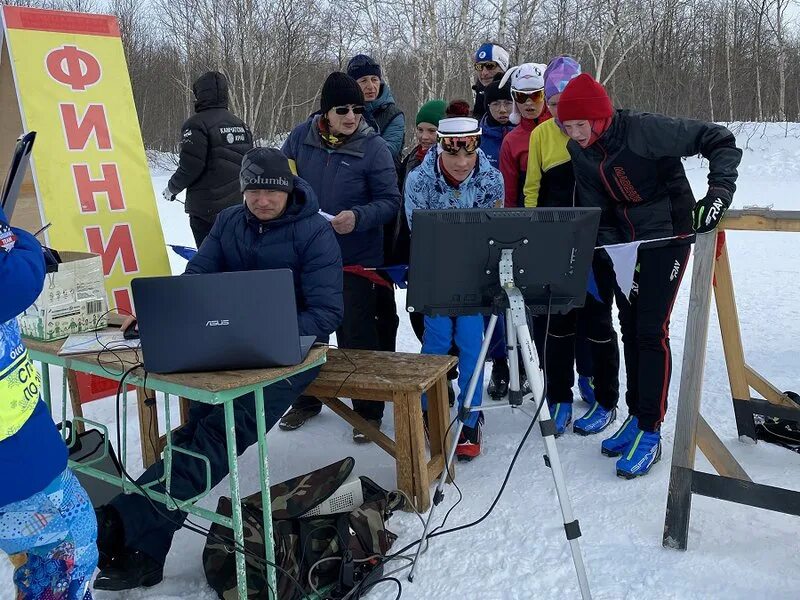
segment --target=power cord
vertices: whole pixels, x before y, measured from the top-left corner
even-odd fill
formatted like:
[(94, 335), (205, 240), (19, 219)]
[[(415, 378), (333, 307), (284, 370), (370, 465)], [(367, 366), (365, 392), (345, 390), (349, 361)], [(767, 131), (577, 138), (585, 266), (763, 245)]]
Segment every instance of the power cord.
[[(460, 495), (459, 499), (447, 513), (442, 523), (427, 536), (425, 541), (421, 538), (410, 543), (406, 546), (382, 560), (380, 564), (384, 564), (399, 557), (409, 550), (417, 545), (432, 538), (468, 529), (477, 526), (489, 517), (501, 499), (520, 454), (537, 421), (546, 398), (547, 392), (547, 379), (545, 375), (544, 380), (543, 393), (533, 417), (521, 440), (509, 465), (503, 481), (491, 505), (481, 517), (472, 522), (449, 529), (441, 530), (453, 509), (460, 503), (463, 496), (457, 484), (456, 488)], [(548, 307), (543, 348), (543, 355), (542, 370), (546, 375), (547, 355), (547, 342), (549, 334), (552, 303), (552, 292), (548, 298)], [(374, 585), (383, 581), (382, 578), (367, 586), (361, 587), (363, 583), (354, 588), (353, 600), (358, 600)], [(398, 599), (402, 591), (402, 584), (396, 580), (399, 587)], [(452, 477), (452, 473), (448, 470), (448, 474)], [(450, 426), (454, 425), (455, 419)]]

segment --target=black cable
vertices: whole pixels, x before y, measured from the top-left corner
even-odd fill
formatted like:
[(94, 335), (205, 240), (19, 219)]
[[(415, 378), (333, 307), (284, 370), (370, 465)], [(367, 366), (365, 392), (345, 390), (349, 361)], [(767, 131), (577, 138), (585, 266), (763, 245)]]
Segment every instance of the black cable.
[[(470, 523), (445, 530), (441, 530), (454, 505), (446, 515), (444, 522), (426, 537), (429, 539), (475, 527), (489, 517), (502, 497), (516, 462), (530, 434), (537, 421), (546, 398), (547, 388), (546, 368), (547, 360), (547, 340), (549, 332), (552, 303), (552, 292), (548, 298), (548, 306), (545, 335), (545, 339), (543, 347), (543, 360), (542, 369), (545, 374), (542, 398), (539, 403), (536, 411), (525, 433), (516, 450), (497, 495), (487, 511), (478, 519)], [(384, 558), (377, 564), (376, 568), (403, 554), (407, 551), (425, 540), (421, 538), (410, 543), (398, 551)], [(364, 590), (359, 590), (356, 599), (360, 597)], [(535, 345), (531, 335), (531, 343)]]

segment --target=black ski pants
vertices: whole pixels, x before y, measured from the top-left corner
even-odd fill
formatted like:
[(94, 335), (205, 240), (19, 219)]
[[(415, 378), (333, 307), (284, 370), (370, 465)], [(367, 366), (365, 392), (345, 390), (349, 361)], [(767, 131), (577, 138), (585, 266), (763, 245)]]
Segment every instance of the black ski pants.
[(690, 245), (682, 244), (649, 248), (645, 245), (640, 247), (638, 255), (638, 268), (634, 278), (634, 285), (629, 298), (625, 298), (617, 285), (610, 259), (605, 252), (599, 253), (599, 260), (595, 260), (595, 275), (602, 298), (613, 290), (618, 305), (627, 377), (626, 400), (630, 415), (638, 417), (640, 429), (651, 432), (658, 430), (665, 417), (672, 366), (672, 359), (669, 336), (670, 317), (689, 256)]

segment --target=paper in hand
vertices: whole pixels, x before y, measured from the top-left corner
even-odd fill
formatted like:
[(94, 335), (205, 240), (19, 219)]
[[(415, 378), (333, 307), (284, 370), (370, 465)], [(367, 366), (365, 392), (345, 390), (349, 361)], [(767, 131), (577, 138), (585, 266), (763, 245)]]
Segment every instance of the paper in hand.
[(331, 222), (335, 217), (335, 216), (325, 212), (324, 211), (320, 209), (319, 214), (325, 218), (328, 222)]

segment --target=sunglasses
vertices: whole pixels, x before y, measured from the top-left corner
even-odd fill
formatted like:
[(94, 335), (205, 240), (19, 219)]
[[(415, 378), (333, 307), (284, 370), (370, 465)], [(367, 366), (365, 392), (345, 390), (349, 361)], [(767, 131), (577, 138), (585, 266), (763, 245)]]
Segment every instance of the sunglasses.
[(365, 107), (361, 105), (355, 106), (343, 106), (335, 107), (334, 110), (337, 115), (343, 116), (347, 114), (352, 111), (356, 115), (362, 115), (365, 111)]
[(529, 98), (535, 103), (541, 102), (544, 98), (544, 90), (539, 90), (528, 92), (513, 90), (511, 92), (513, 100), (519, 104), (525, 104)]
[(476, 152), (480, 145), (481, 139), (481, 135), (473, 135), (469, 136), (459, 136), (439, 137), (439, 143), (443, 151), (456, 156), (462, 148), (468, 156)]
[(489, 70), (493, 70), (499, 67), (498, 63), (489, 61), (491, 62), (482, 62), (476, 63), (474, 67), (476, 71)]

